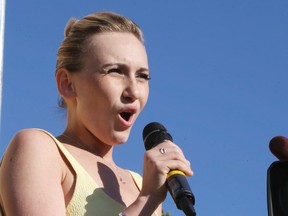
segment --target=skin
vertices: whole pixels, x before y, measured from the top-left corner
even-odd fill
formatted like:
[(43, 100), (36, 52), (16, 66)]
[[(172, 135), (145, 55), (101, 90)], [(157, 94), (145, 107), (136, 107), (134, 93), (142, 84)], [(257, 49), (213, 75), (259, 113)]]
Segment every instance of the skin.
[[(58, 139), (87, 171), (100, 187), (104, 186), (103, 179), (111, 179), (111, 172), (116, 176), (109, 186), (102, 189), (112, 198), (127, 206), (125, 212), (129, 215), (152, 215), (155, 210), (161, 215), (161, 204), (165, 199), (167, 191), (165, 184), (167, 174), (170, 169), (179, 169), (192, 176), (190, 165), (177, 145), (169, 141), (162, 142), (159, 146), (148, 151), (144, 154), (143, 177), (143, 186), (140, 193), (126, 170), (116, 166), (113, 160), (113, 146), (125, 143), (129, 136), (131, 128), (137, 117), (145, 106), (149, 93), (149, 70), (146, 50), (142, 43), (133, 35), (129, 33), (114, 33), (103, 33), (92, 36), (87, 42), (88, 50), (84, 58), (85, 67), (80, 72), (70, 73), (65, 69), (57, 70), (56, 79), (59, 92), (66, 102), (68, 119), (67, 126), (64, 132), (66, 136), (60, 135)], [(72, 197), (75, 184), (75, 177), (69, 163), (62, 157), (53, 141), (43, 132), (33, 129), (27, 129), (17, 133), (9, 145), (1, 166), (0, 177), (1, 205), (5, 207), (6, 215), (40, 215), (65, 215), (65, 209)], [(94, 164), (103, 164), (110, 172), (102, 172)], [(127, 184), (120, 184), (116, 175), (121, 175), (125, 180)], [(159, 152), (160, 146), (166, 149), (165, 155)], [(130, 113), (128, 118), (122, 113)]]

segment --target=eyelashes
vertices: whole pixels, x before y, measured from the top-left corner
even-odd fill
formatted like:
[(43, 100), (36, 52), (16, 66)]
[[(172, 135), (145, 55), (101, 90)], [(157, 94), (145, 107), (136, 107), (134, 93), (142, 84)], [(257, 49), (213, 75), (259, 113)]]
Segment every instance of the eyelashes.
[(122, 74), (122, 72), (120, 68), (113, 68), (106, 71), (108, 73), (115, 73)]
[(144, 81), (149, 81), (151, 78), (149, 74), (143, 73), (139, 73), (139, 75), (138, 73), (136, 77), (142, 79), (146, 80)]
[[(127, 74), (127, 72), (126, 71), (122, 69), (117, 67), (118, 68), (114, 68), (106, 69), (104, 70), (106, 74), (111, 74), (117, 76), (123, 76)], [(146, 81), (149, 81), (151, 78), (149, 72), (146, 72), (146, 69), (145, 72), (139, 71), (135, 73), (135, 77), (138, 79)]]

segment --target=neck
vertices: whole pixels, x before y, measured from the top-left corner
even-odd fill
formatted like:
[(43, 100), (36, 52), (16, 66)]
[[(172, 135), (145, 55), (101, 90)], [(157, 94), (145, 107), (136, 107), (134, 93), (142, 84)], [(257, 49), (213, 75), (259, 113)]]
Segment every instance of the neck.
[(91, 132), (85, 128), (82, 124), (79, 123), (82, 122), (78, 119), (75, 108), (76, 104), (75, 106), (68, 106), (67, 111), (67, 126), (63, 134), (73, 139), (73, 142), (70, 138), (69, 143), (77, 147), (90, 152), (91, 153), (100, 157), (105, 158), (108, 160), (112, 160), (112, 155), (113, 149), (112, 145), (109, 145), (103, 142)]
[(66, 139), (67, 143), (82, 149), (102, 158), (111, 161), (114, 159), (112, 159), (113, 147), (102, 142), (99, 139), (89, 132), (90, 133), (77, 133), (70, 130), (66, 129), (62, 135), (60, 136), (62, 136)]

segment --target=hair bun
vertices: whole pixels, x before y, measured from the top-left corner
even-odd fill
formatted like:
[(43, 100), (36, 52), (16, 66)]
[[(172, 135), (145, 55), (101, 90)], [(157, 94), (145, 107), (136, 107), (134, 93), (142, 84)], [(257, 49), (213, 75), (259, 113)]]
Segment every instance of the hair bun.
[(74, 26), (78, 21), (76, 18), (71, 18), (68, 22), (64, 30), (64, 36), (65, 38), (68, 37), (71, 31)]

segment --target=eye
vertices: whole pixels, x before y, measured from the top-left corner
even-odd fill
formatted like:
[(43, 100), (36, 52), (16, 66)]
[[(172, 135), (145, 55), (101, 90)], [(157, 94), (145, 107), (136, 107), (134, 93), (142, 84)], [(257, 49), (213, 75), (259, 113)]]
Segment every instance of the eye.
[(142, 73), (138, 73), (136, 77), (144, 80), (147, 81), (151, 79), (150, 75), (147, 73), (140, 72)]
[(109, 73), (116, 73), (121, 74), (122, 72), (120, 68), (112, 68), (107, 71)]

